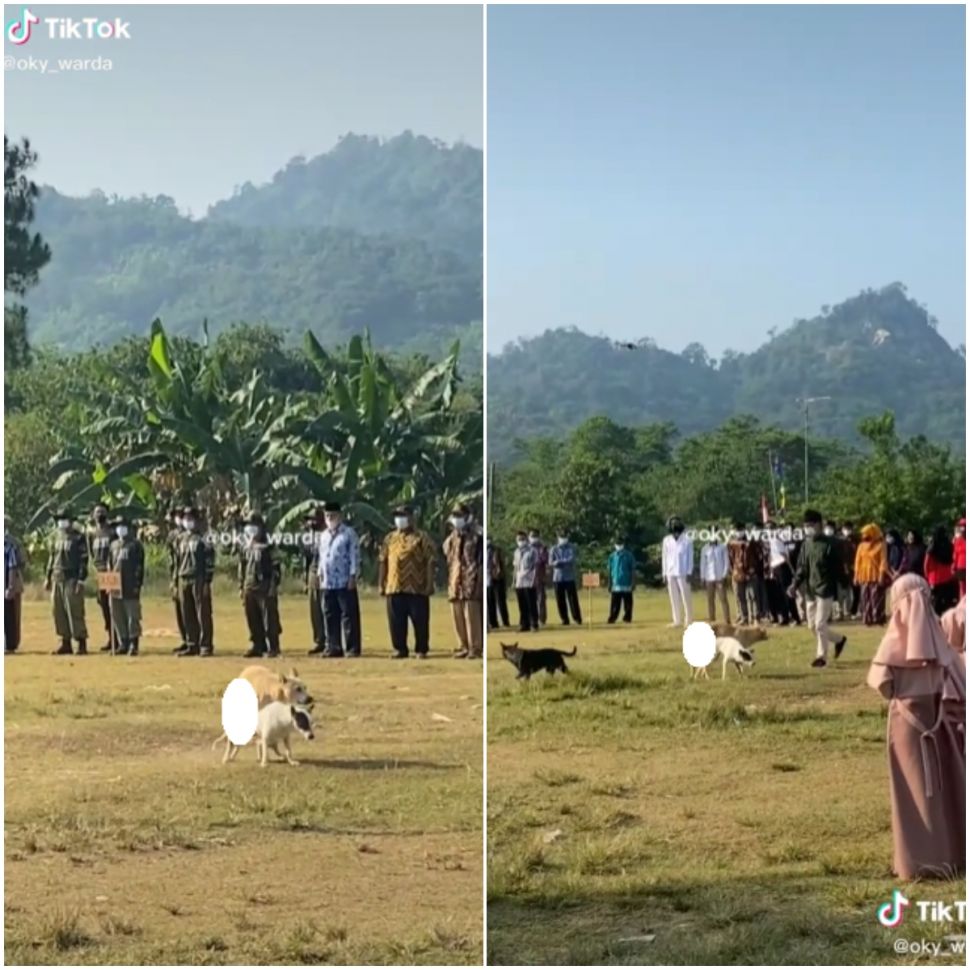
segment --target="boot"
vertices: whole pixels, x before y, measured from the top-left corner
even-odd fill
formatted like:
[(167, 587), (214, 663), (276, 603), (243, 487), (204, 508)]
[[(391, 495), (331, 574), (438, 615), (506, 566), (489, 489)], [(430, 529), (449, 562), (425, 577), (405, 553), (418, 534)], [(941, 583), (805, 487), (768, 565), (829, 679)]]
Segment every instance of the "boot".
[(129, 656), (137, 656), (139, 651), (139, 637), (131, 638), (127, 652)]
[(267, 652), (263, 649), (259, 648), (254, 645), (247, 651), (243, 654), (244, 658), (262, 658)]
[(87, 650), (87, 640), (83, 638), (78, 639), (78, 644), (77, 655), (86, 655), (88, 651)]
[(68, 655), (72, 654), (71, 640), (68, 638), (62, 638), (60, 647), (53, 651), (52, 652), (53, 655)]
[(185, 645), (185, 647), (179, 650), (176, 655), (179, 657), (198, 656), (199, 652), (198, 647), (194, 647), (190, 645)]
[(180, 645), (173, 649), (173, 654), (180, 654), (187, 650), (188, 648), (187, 644), (183, 641)]

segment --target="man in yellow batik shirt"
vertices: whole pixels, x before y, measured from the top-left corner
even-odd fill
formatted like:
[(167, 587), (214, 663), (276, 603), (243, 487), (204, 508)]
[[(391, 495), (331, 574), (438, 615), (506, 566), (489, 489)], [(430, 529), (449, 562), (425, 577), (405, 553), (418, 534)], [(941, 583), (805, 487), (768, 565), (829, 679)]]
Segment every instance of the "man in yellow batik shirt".
[(449, 521), (453, 530), (445, 540), (443, 549), (448, 565), (448, 597), (452, 607), (454, 625), (459, 646), (455, 658), (478, 658), (482, 657), (483, 550), (483, 541), (481, 532), (475, 524), (471, 511), (467, 505), (459, 505), (453, 510)]
[(408, 507), (400, 507), (394, 511), (395, 530), (386, 536), (381, 549), (379, 567), (379, 587), (381, 595), (386, 596), (389, 630), (395, 659), (408, 657), (408, 622), (413, 626), (415, 639), (415, 656), (424, 659), (429, 649), (430, 598), (434, 591), (437, 549), (428, 534), (415, 528), (413, 510)]

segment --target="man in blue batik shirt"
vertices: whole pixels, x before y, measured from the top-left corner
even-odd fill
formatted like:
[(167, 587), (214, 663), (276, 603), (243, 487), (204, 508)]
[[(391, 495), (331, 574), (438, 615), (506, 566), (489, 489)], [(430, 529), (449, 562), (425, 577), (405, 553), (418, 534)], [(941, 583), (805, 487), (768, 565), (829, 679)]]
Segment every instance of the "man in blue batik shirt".
[(360, 613), (357, 587), (360, 565), (360, 549), (358, 536), (352, 528), (344, 523), (340, 503), (327, 501), (324, 506), (325, 528), (319, 538), (318, 573), (326, 635), (327, 648), (323, 657), (359, 657), (361, 653)]

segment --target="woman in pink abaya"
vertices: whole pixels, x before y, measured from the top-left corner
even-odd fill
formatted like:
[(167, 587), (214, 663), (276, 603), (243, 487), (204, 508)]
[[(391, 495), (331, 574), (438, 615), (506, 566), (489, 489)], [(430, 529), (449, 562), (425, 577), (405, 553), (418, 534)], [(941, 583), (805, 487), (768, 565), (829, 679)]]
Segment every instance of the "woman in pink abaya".
[(929, 586), (922, 577), (906, 573), (892, 585), (892, 618), (870, 667), (867, 683), (889, 700), (887, 734), (895, 872), (902, 880), (923, 877), (952, 878), (965, 869), (965, 760), (961, 727), (965, 717), (965, 669), (956, 650), (951, 647), (932, 608)]

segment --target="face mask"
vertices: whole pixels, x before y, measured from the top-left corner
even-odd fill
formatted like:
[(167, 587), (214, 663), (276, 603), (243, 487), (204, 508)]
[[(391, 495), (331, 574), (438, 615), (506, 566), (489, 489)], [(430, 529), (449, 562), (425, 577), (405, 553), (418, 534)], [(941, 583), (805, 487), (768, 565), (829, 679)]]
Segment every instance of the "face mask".
[(68, 529), (70, 525), (70, 521), (66, 519), (60, 519), (56, 522), (59, 529), (64, 530)]
[(624, 547), (625, 546), (621, 543), (615, 543), (614, 547), (616, 551), (621, 551)]
[(565, 537), (562, 536), (558, 537), (558, 544), (561, 546), (565, 545), (568, 541), (568, 537)]
[(183, 526), (183, 521), (181, 517), (174, 517), (173, 524), (176, 529), (181, 529)]
[(339, 525), (340, 521), (339, 517), (329, 516), (325, 518), (325, 522), (328, 528), (335, 529)]
[(249, 539), (255, 538), (258, 534), (259, 530), (258, 526), (252, 525), (247, 525), (244, 529), (245, 534)]
[(528, 545), (528, 541), (524, 538), (518, 538), (517, 541), (517, 546), (520, 548), (524, 548)]
[(116, 528), (116, 532), (119, 538), (123, 538), (127, 536), (129, 531), (126, 526), (119, 526)]
[(845, 537), (849, 537), (851, 533), (849, 529), (842, 529), (842, 535)]
[(456, 516), (452, 516), (450, 520), (451, 525), (456, 529), (460, 530), (464, 529), (466, 522), (465, 517)]
[(191, 531), (194, 530), (196, 525), (195, 520), (191, 519), (183, 519), (182, 522), (184, 529)]
[(827, 527), (823, 530), (825, 535), (829, 536), (833, 536), (834, 535), (834, 531), (831, 527)]
[(395, 527), (399, 530), (403, 530), (407, 528), (409, 524), (409, 518), (402, 516), (395, 516), (394, 521)]
[(804, 532), (807, 537), (811, 537), (815, 535), (817, 531), (816, 526), (812, 525), (804, 525)]
[(894, 544), (895, 540), (893, 536), (887, 536), (886, 540), (887, 544)]
[(529, 541), (534, 545), (538, 545), (540, 541), (539, 536), (535, 535), (529, 537)]

